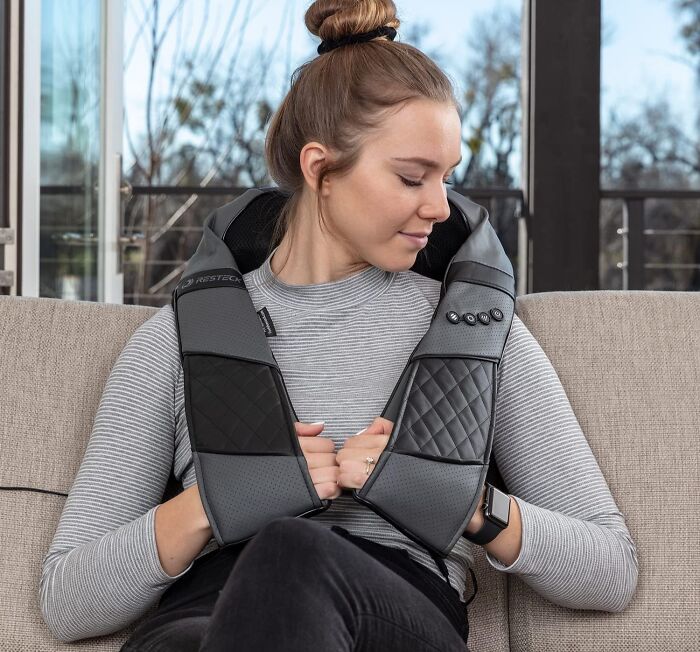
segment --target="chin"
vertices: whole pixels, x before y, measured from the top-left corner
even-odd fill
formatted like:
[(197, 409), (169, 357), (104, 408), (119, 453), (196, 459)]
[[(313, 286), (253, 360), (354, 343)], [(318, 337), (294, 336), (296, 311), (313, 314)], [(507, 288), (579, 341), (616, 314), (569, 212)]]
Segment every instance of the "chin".
[(400, 257), (390, 260), (386, 260), (375, 263), (371, 263), (374, 265), (385, 271), (395, 273), (404, 272), (410, 270), (416, 262), (417, 255), (417, 254)]

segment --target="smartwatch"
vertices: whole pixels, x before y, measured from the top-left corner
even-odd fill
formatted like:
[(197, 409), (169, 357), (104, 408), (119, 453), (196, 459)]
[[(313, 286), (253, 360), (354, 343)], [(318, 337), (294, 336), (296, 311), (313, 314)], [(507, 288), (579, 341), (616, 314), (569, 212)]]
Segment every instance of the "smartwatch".
[(483, 503), (479, 508), (483, 510), (484, 520), (483, 525), (477, 532), (473, 533), (464, 532), (463, 536), (474, 543), (482, 545), (488, 543), (497, 537), (500, 532), (508, 526), (510, 509), (510, 495), (505, 493), (488, 483), (485, 483), (486, 490)]

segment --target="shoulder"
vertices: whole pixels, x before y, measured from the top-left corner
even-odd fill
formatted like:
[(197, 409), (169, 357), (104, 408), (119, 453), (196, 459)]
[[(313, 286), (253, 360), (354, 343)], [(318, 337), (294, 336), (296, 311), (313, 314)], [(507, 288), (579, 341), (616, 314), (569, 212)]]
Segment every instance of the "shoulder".
[(166, 366), (176, 371), (180, 363), (179, 354), (179, 347), (174, 314), (169, 304), (164, 306), (138, 326), (132, 334), (120, 354), (119, 363), (141, 368), (156, 367), (162, 370)]
[(506, 346), (506, 350), (535, 351), (544, 355), (544, 353), (539, 344), (529, 329), (516, 313), (514, 313), (512, 322)]
[[(421, 293), (430, 304), (434, 310), (439, 302), (442, 282), (409, 270), (398, 275), (401, 277), (417, 291)], [(527, 327), (518, 316), (514, 313), (504, 353), (504, 358), (508, 351), (523, 347), (541, 351), (539, 345), (534, 337)]]
[(416, 290), (421, 293), (430, 304), (433, 309), (435, 309), (439, 301), (442, 282), (415, 272), (408, 270), (399, 274), (399, 277), (403, 277), (406, 283), (410, 284)]
[(170, 304), (166, 304), (152, 315), (137, 328), (133, 335), (145, 340), (161, 339), (164, 337), (177, 340), (177, 336), (174, 313)]

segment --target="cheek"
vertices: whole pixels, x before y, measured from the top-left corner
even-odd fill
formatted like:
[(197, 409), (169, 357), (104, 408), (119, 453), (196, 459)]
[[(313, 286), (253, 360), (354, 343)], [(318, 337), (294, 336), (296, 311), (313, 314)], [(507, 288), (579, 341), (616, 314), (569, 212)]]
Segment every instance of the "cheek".
[(366, 210), (363, 214), (362, 225), (361, 229), (367, 237), (378, 243), (383, 243), (395, 237), (399, 231), (403, 229), (410, 220), (410, 211), (404, 210), (394, 202), (386, 202), (372, 206), (370, 210)]
[(363, 241), (370, 239), (383, 242), (392, 238), (409, 223), (416, 220), (410, 219), (418, 212), (413, 199), (410, 194), (410, 188), (405, 193), (400, 186), (392, 186), (392, 178), (381, 175), (381, 183), (378, 182), (379, 174), (376, 179), (372, 180), (367, 178), (353, 185), (351, 196), (347, 196), (343, 211), (346, 218), (354, 223), (349, 225), (351, 233), (361, 234)]

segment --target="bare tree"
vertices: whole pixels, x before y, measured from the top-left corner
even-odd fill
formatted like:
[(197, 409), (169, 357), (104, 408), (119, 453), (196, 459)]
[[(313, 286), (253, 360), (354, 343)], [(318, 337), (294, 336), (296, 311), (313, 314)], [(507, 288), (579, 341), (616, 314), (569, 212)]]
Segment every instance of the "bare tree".
[[(258, 77), (252, 89), (264, 88), (269, 65), (269, 55), (256, 58), (256, 65), (243, 73), (241, 47), (253, 4), (252, 0), (246, 0), (241, 25), (233, 29), (234, 22), (242, 8), (242, 0), (233, 1), (226, 17), (222, 36), (215, 43), (208, 35), (210, 2), (202, 2), (199, 28), (183, 24), (186, 0), (179, 0), (165, 13), (162, 0), (153, 0), (147, 5), (141, 0), (138, 6), (132, 2), (134, 11), (141, 11), (138, 22), (141, 26), (128, 50), (127, 63), (136, 50), (136, 42), (140, 39), (147, 41), (148, 61), (148, 79), (145, 91), (145, 118), (142, 133), (134, 138), (128, 116), (125, 122), (126, 140), (134, 163), (125, 174), (132, 185), (159, 186), (193, 185), (204, 187), (223, 174), (233, 186), (239, 183), (238, 175), (231, 176), (230, 156), (234, 148), (253, 153), (254, 149), (243, 134), (236, 140), (222, 140), (220, 124), (233, 116), (241, 126), (246, 123), (246, 115), (254, 106), (250, 101), (250, 75)], [(202, 198), (197, 194), (182, 197), (149, 195), (139, 197), (129, 206), (125, 226), (129, 232), (140, 231), (145, 234), (138, 252), (139, 272), (129, 280), (135, 295), (156, 294), (180, 271), (182, 266), (159, 273), (153, 269), (156, 261), (182, 256), (187, 240), (183, 230), (177, 231), (174, 227), (187, 228), (192, 208)], [(174, 41), (169, 60), (163, 61), (164, 43), (170, 36)], [(238, 47), (230, 54), (226, 46), (233, 32), (237, 34)], [(168, 71), (166, 92), (158, 92), (158, 84), (163, 78), (163, 67)], [(255, 162), (243, 159), (240, 170), (255, 170)], [(180, 233), (173, 247), (174, 233)], [(258, 175), (251, 182), (258, 183)]]
[[(680, 117), (673, 114), (668, 100), (664, 98), (645, 102), (635, 114), (621, 119), (613, 109), (603, 134), (601, 145), (602, 171), (602, 186), (608, 188), (631, 189), (655, 188), (680, 190), (690, 189), (700, 181), (700, 151), (697, 143), (679, 128)], [(650, 263), (664, 264), (670, 262), (691, 264), (700, 260), (699, 240), (689, 236), (685, 230), (697, 228), (698, 202), (685, 200), (649, 199), (645, 203), (645, 228), (658, 231), (678, 230), (678, 234), (648, 235), (645, 239), (645, 260)], [(622, 255), (620, 238), (616, 233), (621, 224), (622, 203), (605, 201), (601, 210), (602, 249), (601, 254), (601, 274), (604, 288), (620, 289), (620, 274), (615, 265)], [(700, 289), (700, 278), (697, 271), (690, 268), (666, 268), (650, 272), (646, 287), (650, 289)]]
[[(126, 57), (134, 56), (137, 39), (147, 40), (149, 77), (146, 87), (146, 116), (144, 132), (134, 137), (129, 119), (126, 123), (126, 139), (135, 165), (126, 173), (132, 185), (205, 186), (215, 181), (218, 185), (242, 187), (264, 185), (270, 181), (264, 162), (264, 136), (277, 101), (268, 98), (272, 56), (278, 56), (284, 35), (284, 15), (273, 48), (260, 48), (244, 62), (239, 49), (229, 56), (225, 51), (223, 40), (213, 44), (207, 39), (205, 25), (210, 20), (208, 0), (203, 6), (200, 26), (182, 25), (187, 0), (178, 0), (168, 12), (163, 10), (164, 0), (138, 0), (139, 28)], [(469, 39), (469, 55), (464, 64), (463, 137), (469, 152), (462, 174), (456, 177), (457, 184), (513, 186), (509, 166), (519, 134), (519, 83), (520, 39), (519, 12), (499, 8), (474, 21)], [(138, 258), (140, 263), (136, 277), (128, 280), (137, 295), (164, 296), (184, 266), (173, 262), (160, 272), (154, 270), (156, 260), (185, 260), (193, 250), (202, 214), (216, 205), (199, 193), (181, 197), (148, 195), (131, 202), (126, 226), (133, 231), (142, 230), (146, 236)], [(253, 1), (247, 0), (242, 26), (231, 30), (242, 0), (232, 3), (225, 35), (234, 34), (241, 45)], [(430, 29), (427, 24), (418, 24), (401, 39), (421, 47)], [(177, 40), (170, 60), (163, 61), (164, 42), (169, 35)], [(158, 94), (156, 89), (164, 69), (170, 71), (167, 92)], [(439, 61), (440, 53), (425, 50), (428, 55)]]
[(512, 187), (514, 180), (510, 172), (510, 161), (520, 134), (520, 12), (500, 6), (474, 19), (468, 39), (469, 55), (464, 67), (464, 88), (462, 123), (465, 129), (464, 140), (471, 155), (457, 181), (460, 185), (471, 187), (485, 186)]

